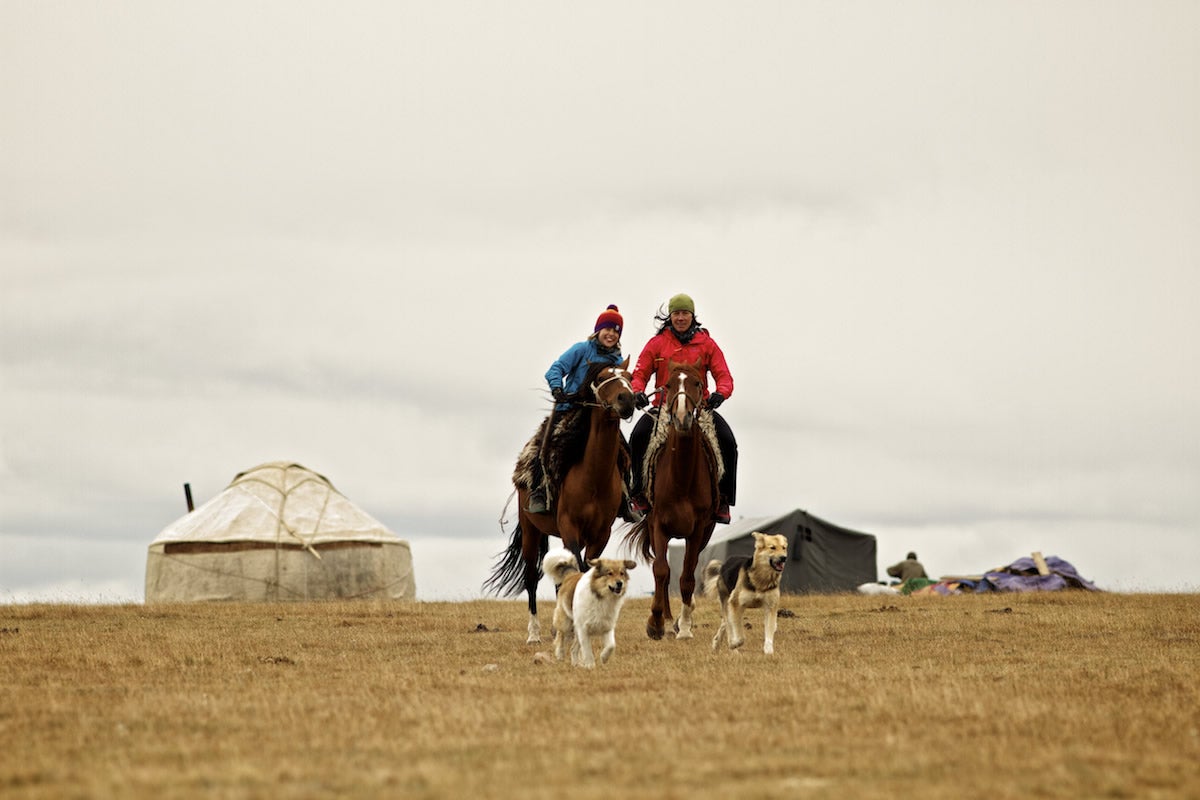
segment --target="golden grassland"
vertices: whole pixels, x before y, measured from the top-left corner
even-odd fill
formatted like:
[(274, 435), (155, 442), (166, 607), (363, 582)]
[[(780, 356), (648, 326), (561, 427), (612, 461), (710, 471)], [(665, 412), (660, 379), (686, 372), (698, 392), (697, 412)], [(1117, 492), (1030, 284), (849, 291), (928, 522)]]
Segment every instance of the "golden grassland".
[[(617, 652), (592, 672), (542, 658), (552, 644), (526, 645), (524, 602), (0, 606), (0, 796), (5, 798), (374, 797), (686, 798), (1037, 797), (1200, 798), (1200, 595), (1049, 594), (936, 597), (784, 596), (774, 656), (764, 656), (759, 611), (743, 652), (710, 651), (718, 611), (712, 603), (698, 607), (696, 639), (651, 641), (644, 634), (649, 598), (629, 599), (618, 625)], [(542, 602), (543, 630), (549, 629), (552, 605)]]

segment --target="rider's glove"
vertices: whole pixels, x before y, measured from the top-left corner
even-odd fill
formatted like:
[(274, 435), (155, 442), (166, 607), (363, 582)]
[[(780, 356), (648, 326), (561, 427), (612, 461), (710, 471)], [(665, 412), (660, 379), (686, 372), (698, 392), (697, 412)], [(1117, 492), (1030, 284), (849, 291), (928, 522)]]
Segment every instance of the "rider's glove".
[(712, 392), (708, 399), (708, 408), (715, 410), (725, 401), (725, 396), (718, 392)]
[(561, 403), (566, 401), (566, 391), (560, 386), (556, 386), (551, 389), (551, 395), (556, 402)]
[(648, 396), (643, 392), (637, 392), (634, 396), (634, 404), (637, 409), (644, 409), (650, 402)]

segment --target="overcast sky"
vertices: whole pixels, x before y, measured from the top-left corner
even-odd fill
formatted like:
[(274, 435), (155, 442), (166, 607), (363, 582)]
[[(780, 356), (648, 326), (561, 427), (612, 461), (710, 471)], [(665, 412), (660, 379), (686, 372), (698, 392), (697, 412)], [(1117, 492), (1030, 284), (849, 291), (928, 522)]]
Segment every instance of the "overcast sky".
[(204, 503), (241, 471), (270, 460), (294, 460), (329, 477), (343, 494), (413, 543), (420, 599), (474, 598), (498, 549), (514, 457), (548, 408), (542, 373), (613, 302), (625, 315), (624, 351), (636, 358), (665, 299), (684, 290), (727, 356), (737, 387), (723, 410), (741, 442), (738, 518), (798, 509), (878, 536), (879, 572), (914, 548), (933, 574), (980, 572), (1038, 550), (1064, 558), (1104, 589), (1200, 591), (1200, 6), (1192, 2), (746, 2), (584, 3), (65, 2), (10, 0), (0, 8), (0, 602), (142, 600), (146, 546), (185, 509), (183, 483)]

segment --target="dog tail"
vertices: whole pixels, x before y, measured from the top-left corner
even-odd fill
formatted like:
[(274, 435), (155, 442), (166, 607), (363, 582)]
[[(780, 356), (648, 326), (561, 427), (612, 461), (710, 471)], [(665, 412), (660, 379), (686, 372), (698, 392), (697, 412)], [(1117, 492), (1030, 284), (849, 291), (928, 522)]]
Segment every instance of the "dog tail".
[(557, 589), (569, 575), (580, 570), (575, 555), (565, 548), (558, 548), (548, 552), (544, 557), (542, 563), (542, 570), (545, 575), (549, 576)]
[(707, 597), (718, 597), (718, 592), (717, 582), (720, 580), (720, 575), (722, 564), (720, 560), (713, 559), (705, 567), (703, 575), (701, 595)]

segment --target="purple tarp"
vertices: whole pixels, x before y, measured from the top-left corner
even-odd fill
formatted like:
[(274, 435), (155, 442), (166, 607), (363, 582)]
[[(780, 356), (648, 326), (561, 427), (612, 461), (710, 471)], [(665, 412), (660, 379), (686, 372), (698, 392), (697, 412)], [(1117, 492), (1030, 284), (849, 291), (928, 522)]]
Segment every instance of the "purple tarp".
[(1095, 591), (1099, 591), (1095, 585), (1081, 577), (1070, 563), (1055, 556), (1050, 556), (1045, 559), (1050, 575), (1038, 575), (1036, 564), (1031, 557), (1024, 557), (1017, 560), (1004, 569), (986, 573), (983, 579), (975, 587), (975, 592), (1002, 591), (1054, 591), (1069, 588), (1080, 588)]

